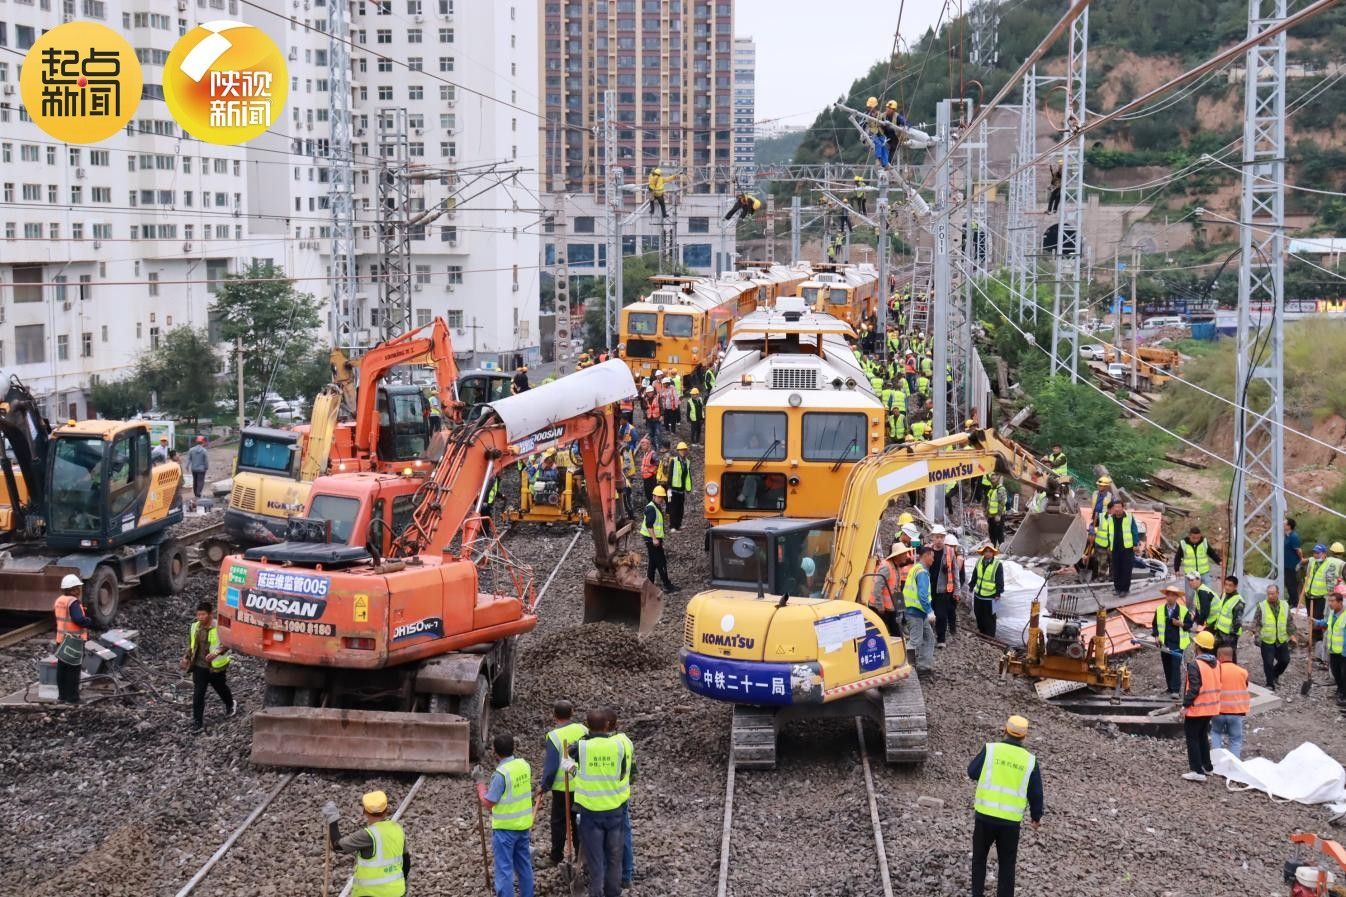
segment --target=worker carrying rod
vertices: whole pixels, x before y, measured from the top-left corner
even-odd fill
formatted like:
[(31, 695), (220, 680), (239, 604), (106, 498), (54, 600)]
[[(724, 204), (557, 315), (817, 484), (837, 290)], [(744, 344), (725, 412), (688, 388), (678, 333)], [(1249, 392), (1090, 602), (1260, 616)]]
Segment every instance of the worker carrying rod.
[(331, 800), (322, 807), (322, 814), (329, 827), (329, 839), (332, 850), (342, 853), (354, 853), (356, 857), (352, 897), (404, 897), (407, 893), (407, 880), (411, 867), (411, 859), (406, 847), (405, 833), (401, 825), (392, 819), (387, 794), (382, 791), (372, 791), (363, 795), (361, 803), (365, 826), (344, 837), (339, 832), (340, 812)]

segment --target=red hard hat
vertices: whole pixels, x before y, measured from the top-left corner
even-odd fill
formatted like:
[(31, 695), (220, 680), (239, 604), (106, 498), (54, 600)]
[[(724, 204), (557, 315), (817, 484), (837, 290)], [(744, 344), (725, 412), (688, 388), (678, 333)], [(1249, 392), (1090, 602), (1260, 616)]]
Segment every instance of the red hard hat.
[(205, 443), (207, 437), (200, 435), (196, 437), (196, 443)]

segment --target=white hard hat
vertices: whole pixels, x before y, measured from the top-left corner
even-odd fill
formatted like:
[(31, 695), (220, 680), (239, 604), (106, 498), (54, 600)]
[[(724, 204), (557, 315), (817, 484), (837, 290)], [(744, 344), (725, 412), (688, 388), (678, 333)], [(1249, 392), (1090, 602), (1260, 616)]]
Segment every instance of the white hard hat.
[(63, 578), (60, 585), (63, 590), (82, 587), (83, 581), (77, 574), (66, 574)]
[(913, 524), (907, 524), (902, 527), (902, 532), (910, 538), (914, 540), (919, 538), (919, 529)]
[(947, 530), (942, 524), (936, 524), (931, 527), (930, 532), (931, 535), (947, 535)]

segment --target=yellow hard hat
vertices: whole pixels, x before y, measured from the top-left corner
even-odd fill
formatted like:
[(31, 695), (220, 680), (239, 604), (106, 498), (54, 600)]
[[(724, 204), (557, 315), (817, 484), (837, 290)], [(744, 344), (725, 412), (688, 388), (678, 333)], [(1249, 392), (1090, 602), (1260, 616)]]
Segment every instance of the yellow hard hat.
[(864, 177), (860, 175), (856, 175), (853, 180), (858, 183), (864, 183)]
[(1112, 485), (1112, 481), (1110, 477), (1104, 476), (1097, 479), (1097, 485), (1101, 486), (1105, 486)]
[(1346, 546), (1343, 546), (1343, 542), (1337, 541), (1330, 544), (1330, 551), (1333, 553), (1341, 553), (1346, 552)]
[(1197, 646), (1204, 649), (1211, 650), (1215, 649), (1215, 636), (1208, 630), (1204, 630), (1195, 636), (1194, 640)]
[(661, 169), (659, 168), (655, 168), (652, 173), (656, 175), (661, 175), (662, 173)]
[(969, 428), (974, 428), (978, 425), (975, 419), (970, 419), (970, 418), (965, 421), (964, 427)]
[(886, 108), (891, 109), (897, 109), (898, 105), (896, 101), (890, 99), (886, 104)]
[(547, 449), (543, 454), (543, 458), (544, 460), (556, 457), (556, 451), (553, 447), (552, 449)]
[(675, 450), (681, 451), (684, 450), (689, 450), (688, 444), (684, 442), (679, 442), (677, 445)]
[(363, 795), (361, 802), (362, 807), (364, 811), (372, 815), (380, 815), (387, 811), (388, 805), (388, 799), (386, 793), (382, 790), (369, 792)]
[(662, 486), (655, 486), (652, 492), (652, 497), (667, 497), (667, 490)]
[(700, 395), (700, 389), (693, 387), (690, 391), (690, 395), (696, 396)]
[(1020, 715), (1011, 715), (1007, 720), (1005, 726), (1005, 732), (1012, 737), (1022, 738), (1027, 736), (1029, 728), (1029, 721), (1024, 717)]
[(897, 521), (898, 526), (903, 526), (914, 523), (914, 516), (908, 512), (904, 512), (899, 517)]
[(879, 101), (878, 101), (877, 97), (870, 96), (867, 100), (865, 105), (869, 108), (873, 108), (878, 106)]

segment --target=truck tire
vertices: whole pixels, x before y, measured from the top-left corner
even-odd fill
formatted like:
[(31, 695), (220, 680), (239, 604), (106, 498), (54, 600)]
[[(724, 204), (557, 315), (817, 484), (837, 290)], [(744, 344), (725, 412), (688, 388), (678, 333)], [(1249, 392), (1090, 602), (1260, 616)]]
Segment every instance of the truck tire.
[(159, 551), (159, 566), (143, 581), (152, 595), (175, 595), (180, 593), (185, 586), (189, 570), (187, 551), (180, 543), (173, 539), (169, 539), (160, 544)]
[(106, 565), (99, 565), (85, 582), (82, 597), (82, 604), (97, 628), (105, 630), (113, 627), (120, 600), (120, 584), (116, 574), (112, 568)]
[(469, 759), (475, 761), (488, 756), (490, 720), (491, 716), (490, 685), (485, 675), (479, 675), (472, 695), (460, 697), (458, 713), (469, 721)]
[(515, 659), (517, 644), (517, 635), (507, 639), (501, 648), (499, 666), (492, 683), (490, 701), (492, 708), (500, 709), (509, 706), (512, 702), (514, 689)]

